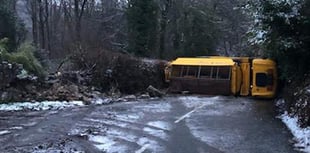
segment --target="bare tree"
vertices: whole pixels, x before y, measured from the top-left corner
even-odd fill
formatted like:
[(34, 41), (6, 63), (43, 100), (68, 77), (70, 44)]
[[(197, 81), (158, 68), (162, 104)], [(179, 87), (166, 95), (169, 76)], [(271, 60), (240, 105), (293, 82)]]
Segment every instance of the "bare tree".
[(38, 46), (38, 20), (37, 22), (38, 16), (38, 7), (37, 0), (29, 0), (31, 1), (27, 1), (28, 11), (29, 12), (30, 12), (32, 23), (32, 30), (33, 44), (36, 46)]
[(48, 0), (43, 1), (45, 2), (45, 22), (46, 30), (46, 34), (47, 48), (49, 52), (51, 49), (50, 33), (50, 28), (49, 13), (49, 9), (50, 11), (49, 6)]
[(160, 1), (161, 20), (160, 21), (160, 37), (159, 46), (160, 44), (159, 51), (159, 58), (164, 58), (164, 55), (163, 55), (165, 51), (166, 41), (167, 28), (168, 20), (168, 14), (171, 8), (172, 2), (172, 0), (164, 0)]
[(81, 40), (81, 21), (83, 16), (85, 5), (87, 2), (87, 0), (82, 0), (82, 2), (81, 4), (81, 0), (74, 0), (74, 6), (75, 20), (75, 24), (76, 40), (79, 44)]

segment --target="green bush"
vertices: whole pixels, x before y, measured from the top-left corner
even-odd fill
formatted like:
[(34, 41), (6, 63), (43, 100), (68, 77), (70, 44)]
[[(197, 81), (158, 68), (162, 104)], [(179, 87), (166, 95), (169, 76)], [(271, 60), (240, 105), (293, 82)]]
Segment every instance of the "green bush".
[(8, 38), (2, 38), (4, 39), (0, 39), (0, 54), (2, 58), (2, 53), (4, 53), (8, 52), (8, 45), (9, 41)]
[(24, 43), (19, 47), (18, 48), (16, 52), (9, 53), (7, 48), (6, 45), (8, 39), (5, 38), (5, 39), (0, 40), (0, 56), (1, 60), (5, 60), (9, 62), (16, 62), (14, 63), (22, 64), (25, 70), (28, 71), (28, 72), (41, 77), (44, 75), (44, 70), (41, 64), (34, 55), (35, 49), (35, 47), (29, 43)]
[(8, 52), (8, 45), (9, 41), (8, 38), (2, 38), (4, 39), (0, 39), (0, 57), (1, 61), (5, 60), (9, 60), (10, 56), (10, 54)]

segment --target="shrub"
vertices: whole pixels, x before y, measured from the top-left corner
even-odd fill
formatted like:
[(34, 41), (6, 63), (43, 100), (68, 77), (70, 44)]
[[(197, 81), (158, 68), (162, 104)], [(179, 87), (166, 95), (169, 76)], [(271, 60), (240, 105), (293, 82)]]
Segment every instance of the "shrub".
[(29, 43), (24, 43), (18, 48), (16, 52), (9, 53), (7, 46), (8, 39), (5, 38), (5, 39), (0, 40), (0, 56), (1, 60), (5, 60), (9, 62), (14, 62), (20, 64), (22, 64), (25, 70), (35, 75), (42, 77), (44, 74), (44, 70), (41, 64), (34, 55), (35, 49), (35, 47)]
[(35, 47), (29, 43), (23, 43), (17, 50), (17, 52), (11, 54), (11, 61), (14, 62), (21, 64), (22, 64), (25, 69), (29, 72), (34, 74), (38, 76), (43, 76), (44, 74), (44, 70), (41, 64), (38, 60), (34, 55), (35, 49)]
[(2, 38), (4, 39), (0, 39), (0, 54), (3, 52), (8, 50), (7, 46), (8, 42), (8, 38)]

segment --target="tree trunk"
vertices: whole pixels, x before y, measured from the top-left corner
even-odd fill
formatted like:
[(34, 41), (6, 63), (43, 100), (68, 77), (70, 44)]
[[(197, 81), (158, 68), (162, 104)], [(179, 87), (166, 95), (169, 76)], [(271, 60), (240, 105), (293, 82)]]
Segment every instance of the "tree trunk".
[(164, 7), (162, 11), (161, 23), (160, 26), (161, 24), (160, 35), (160, 42), (159, 53), (159, 57), (160, 59), (164, 58), (165, 47), (166, 41), (165, 42), (166, 38), (165, 40), (166, 36), (166, 33), (167, 29), (166, 29), (168, 17), (167, 18), (170, 7), (170, 0), (167, 0), (163, 3), (165, 3), (163, 7)]
[[(49, 5), (48, 0), (45, 0), (45, 20), (46, 32), (47, 36), (46, 34), (47, 48), (49, 52), (51, 51), (50, 33), (50, 27), (49, 23), (50, 25), (49, 14)], [(50, 52), (49, 54), (50, 56)]]
[(40, 37), (41, 47), (42, 49), (46, 49), (45, 40), (45, 31), (44, 18), (43, 16), (44, 10), (42, 2), (42, 0), (38, 0), (39, 4), (39, 21)]
[(88, 0), (83, 0), (83, 2), (81, 6), (81, 8), (79, 8), (80, 5), (79, 0), (74, 0), (74, 5), (75, 21), (76, 23), (75, 24), (76, 40), (77, 43), (79, 44), (81, 40), (81, 22), (85, 6), (85, 5), (87, 1)]
[(31, 0), (30, 4), (31, 6), (31, 11), (32, 27), (33, 43), (37, 48), (38, 46), (38, 28), (37, 23), (38, 25), (37, 18), (37, 0)]

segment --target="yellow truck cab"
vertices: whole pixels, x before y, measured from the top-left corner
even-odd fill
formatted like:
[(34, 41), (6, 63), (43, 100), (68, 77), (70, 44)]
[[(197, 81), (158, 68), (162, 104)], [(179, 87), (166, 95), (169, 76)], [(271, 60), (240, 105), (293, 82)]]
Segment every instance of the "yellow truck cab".
[(267, 59), (255, 59), (253, 60), (252, 69), (252, 73), (253, 77), (252, 84), (251, 92), (252, 96), (268, 98), (272, 98), (275, 96), (277, 85), (277, 71), (275, 62), (271, 60)]

